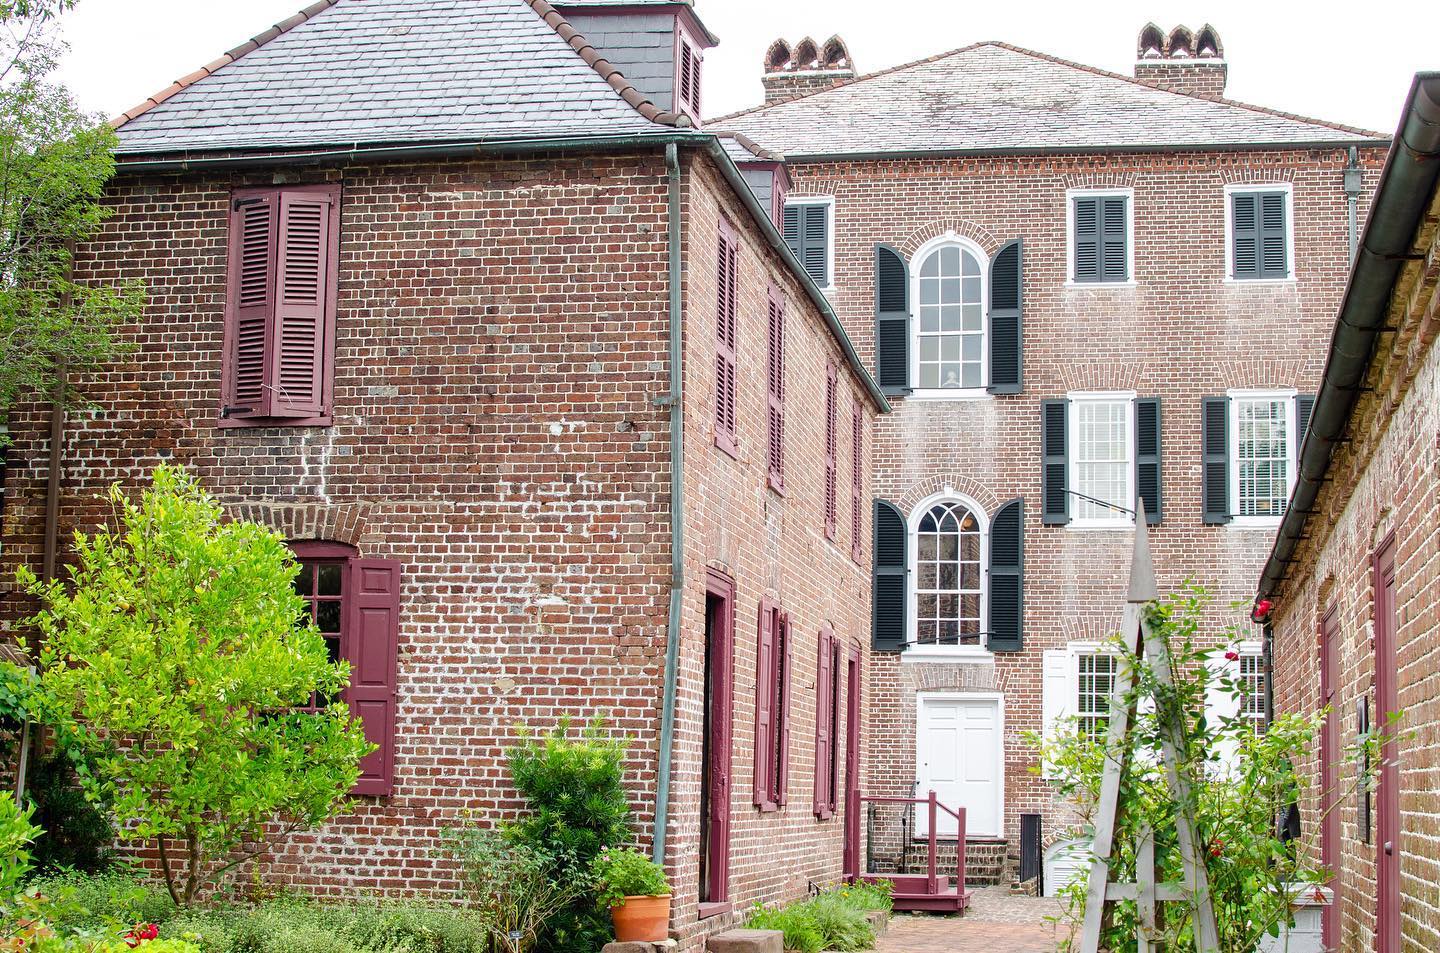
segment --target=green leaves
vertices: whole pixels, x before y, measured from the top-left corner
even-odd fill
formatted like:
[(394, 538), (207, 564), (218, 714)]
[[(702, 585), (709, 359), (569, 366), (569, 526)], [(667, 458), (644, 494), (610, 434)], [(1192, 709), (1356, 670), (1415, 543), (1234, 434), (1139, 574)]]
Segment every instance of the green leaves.
[(202, 884), (226, 865), (269, 847), (274, 822), (284, 831), (316, 826), (339, 811), (359, 775), (358, 760), (373, 749), (344, 705), (336, 702), (317, 712), (293, 712), (312, 698), (334, 696), (348, 683), (348, 667), (328, 662), (324, 642), (291, 587), (298, 566), (281, 537), (258, 524), (226, 520), (220, 507), (183, 468), (160, 467), (138, 504), (113, 487), (114, 526), (92, 537), (75, 536), (76, 559), (68, 580), (44, 583), (22, 568), (19, 581), (45, 607), (29, 621), (38, 645), (41, 674), (32, 702), (36, 711), (93, 764), (82, 785), (93, 800), (110, 802), (123, 838), (177, 838), (185, 843), (186, 868), (167, 877), (178, 902), (188, 903)]

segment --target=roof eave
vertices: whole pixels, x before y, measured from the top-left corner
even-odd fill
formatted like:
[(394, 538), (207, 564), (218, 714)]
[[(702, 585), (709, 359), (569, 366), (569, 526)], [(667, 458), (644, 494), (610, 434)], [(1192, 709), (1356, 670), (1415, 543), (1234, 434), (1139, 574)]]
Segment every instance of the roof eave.
[(852, 161), (869, 161), (902, 158), (949, 158), (1138, 153), (1142, 154), (1253, 151), (1280, 151), (1348, 148), (1353, 146), (1364, 148), (1388, 148), (1392, 142), (1389, 138), (1351, 138), (1279, 142), (1225, 142), (1194, 144), (1167, 143), (1014, 147), (949, 147), (922, 149), (869, 150), (849, 152), (806, 152), (791, 150), (784, 152), (785, 160), (793, 164)]

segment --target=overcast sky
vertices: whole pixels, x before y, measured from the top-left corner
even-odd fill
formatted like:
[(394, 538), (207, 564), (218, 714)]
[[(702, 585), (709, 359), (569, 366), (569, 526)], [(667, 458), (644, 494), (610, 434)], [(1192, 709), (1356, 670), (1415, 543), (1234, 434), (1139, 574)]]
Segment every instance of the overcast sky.
[[(1285, 0), (1215, 0), (1205, 3), (1147, 0), (987, 2), (980, 0), (696, 0), (696, 11), (722, 42), (706, 59), (706, 113), (713, 116), (753, 105), (763, 97), (759, 80), (764, 49), (776, 38), (843, 36), (861, 72), (874, 71), (982, 40), (1001, 40), (1125, 74), (1131, 73), (1139, 28), (1152, 19), (1167, 32), (1179, 22), (1196, 29), (1208, 21), (1218, 30), (1230, 66), (1228, 96), (1290, 112), (1393, 133), (1413, 73), (1440, 67), (1440, 4), (1432, 0), (1376, 0), (1347, 4)], [(113, 116), (302, 7), (304, 0), (83, 0), (66, 19), (65, 35), (72, 47), (60, 74), (88, 108)]]

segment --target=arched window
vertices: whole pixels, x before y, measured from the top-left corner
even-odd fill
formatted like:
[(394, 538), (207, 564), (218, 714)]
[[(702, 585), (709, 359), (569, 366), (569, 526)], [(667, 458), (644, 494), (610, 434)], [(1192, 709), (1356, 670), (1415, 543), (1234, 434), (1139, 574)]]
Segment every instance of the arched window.
[(980, 389), (986, 386), (986, 338), (987, 326), (984, 290), (986, 263), (979, 248), (950, 237), (927, 249), (922, 248), (918, 257), (916, 307), (913, 348), (915, 367), (913, 379), (918, 390)]
[(968, 501), (954, 497), (943, 497), (923, 503), (912, 518), (914, 542), (914, 644), (923, 647), (983, 647), (985, 614), (984, 569), (986, 558), (985, 524), (983, 510)]

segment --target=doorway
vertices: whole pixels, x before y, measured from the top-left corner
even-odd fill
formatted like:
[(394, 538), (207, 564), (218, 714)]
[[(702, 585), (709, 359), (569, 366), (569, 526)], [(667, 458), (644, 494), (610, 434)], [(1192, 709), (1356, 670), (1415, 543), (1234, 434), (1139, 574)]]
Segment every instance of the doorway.
[(1320, 635), (1320, 705), (1327, 710), (1322, 727), (1320, 752), (1322, 801), (1321, 848), (1322, 864), (1331, 874), (1332, 902), (1325, 907), (1322, 916), (1323, 945), (1328, 949), (1338, 949), (1341, 896), (1341, 877), (1339, 871), (1341, 824), (1339, 805), (1340, 732), (1339, 719), (1340, 700), (1338, 690), (1339, 629), (1338, 608), (1332, 604), (1322, 619)]
[(705, 614), (705, 659), (703, 685), (702, 762), (699, 860), (700, 914), (704, 916), (728, 909), (731, 771), (730, 763), (733, 716), (733, 671), (734, 582), (712, 569), (707, 575)]
[(844, 876), (849, 880), (858, 879), (860, 873), (859, 864), (861, 808), (860, 799), (860, 750), (861, 676), (861, 656), (858, 647), (851, 646), (847, 663), (846, 708), (845, 801), (843, 867)]
[[(1003, 720), (1000, 696), (977, 694), (973, 695), (920, 695), (917, 700), (917, 797), (923, 798), (933, 789), (939, 801), (953, 809), (966, 808), (966, 837), (1000, 837), (1002, 833), (1003, 803)], [(943, 838), (957, 835), (957, 821), (943, 810), (937, 815), (936, 833)], [(928, 835), (928, 811), (917, 805), (915, 830), (918, 837)]]
[(1395, 594), (1396, 584), (1394, 535), (1384, 541), (1375, 554), (1373, 572), (1374, 602), (1376, 719), (1383, 737), (1377, 795), (1377, 920), (1376, 953), (1401, 953), (1400, 891), (1400, 830), (1398, 745), (1389, 717), (1399, 709), (1396, 679), (1397, 663)]

